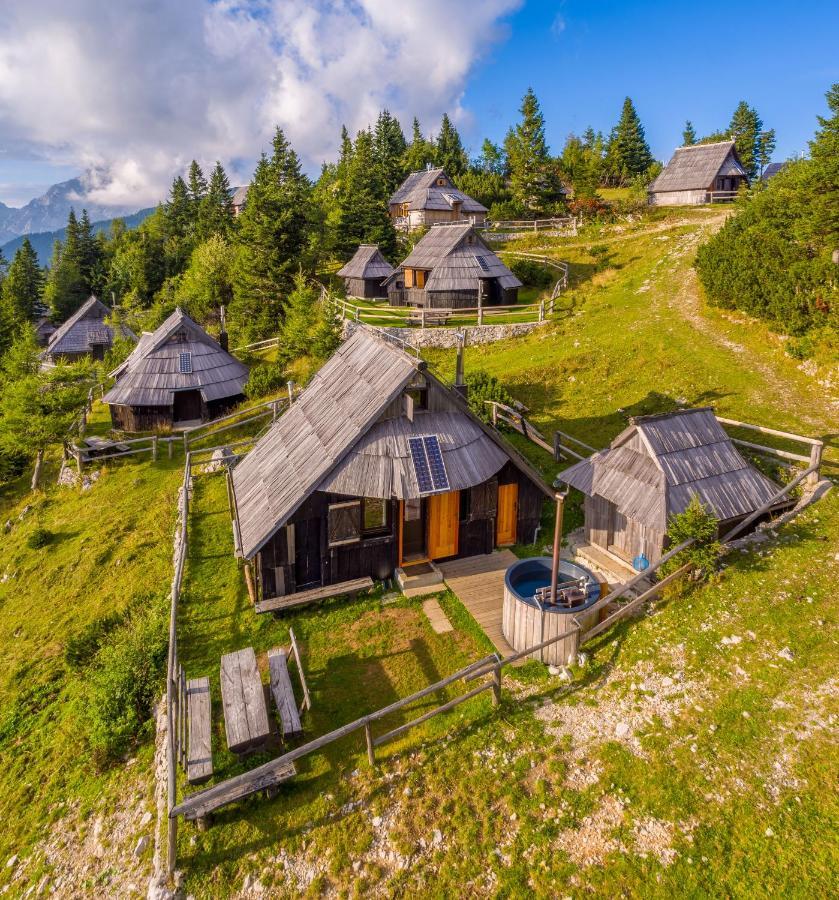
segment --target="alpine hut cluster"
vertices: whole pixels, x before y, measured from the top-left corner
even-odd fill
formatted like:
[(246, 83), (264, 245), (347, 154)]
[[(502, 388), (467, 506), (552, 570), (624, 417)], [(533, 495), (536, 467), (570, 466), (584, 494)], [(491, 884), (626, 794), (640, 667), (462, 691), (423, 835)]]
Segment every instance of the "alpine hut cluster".
[(104, 395), (104, 402), (109, 404), (114, 427), (130, 431), (142, 431), (176, 426), (216, 418), (243, 398), (249, 368), (232, 356), (200, 326), (181, 310), (177, 308), (156, 331), (143, 333), (136, 347), (121, 365), (111, 373), (117, 383)]
[(442, 168), (430, 168), (410, 173), (389, 200), (389, 214), (395, 226), (409, 231), (436, 224), (463, 221), (473, 224), (485, 223), (488, 209), (480, 203), (458, 189)]
[(649, 188), (649, 200), (652, 205), (663, 206), (699, 205), (719, 200), (732, 200), (742, 185), (748, 185), (748, 176), (738, 156), (734, 141), (729, 141), (685, 146), (677, 149), (669, 162)]
[(488, 553), (498, 545), (533, 540), (544, 498), (554, 496), (537, 472), (505, 441), (471, 412), (462, 394), (439, 381), (423, 363), (361, 326), (319, 371), (297, 400), (232, 472), (231, 482), (236, 518), (234, 529), (237, 554), (255, 562), (257, 593), (264, 600), (366, 577), (383, 580), (404, 564)]
[(521, 282), (486, 244), (469, 224), (434, 227), (418, 242), (409, 255), (386, 281), (387, 292), (391, 304), (397, 306), (407, 305), (430, 308), (472, 308), (482, 305), (504, 305), (516, 303)]
[(772, 499), (779, 487), (748, 463), (739, 453), (709, 407), (661, 415), (638, 417), (604, 450), (560, 473), (559, 480), (580, 490), (585, 496), (585, 537), (590, 544), (640, 569), (656, 563), (664, 552), (669, 517), (684, 511), (694, 496), (718, 519), (721, 534)]
[(366, 299), (387, 298), (387, 290), (383, 283), (395, 272), (393, 268), (384, 257), (376, 245), (362, 244), (351, 259), (336, 274), (343, 279), (347, 295)]
[[(46, 362), (55, 363), (62, 361), (73, 362), (85, 356), (101, 361), (114, 342), (114, 328), (106, 322), (112, 311), (92, 295), (78, 310), (48, 336), (48, 341), (43, 357)], [(130, 329), (121, 324), (120, 329), (123, 337), (136, 341), (136, 337)]]

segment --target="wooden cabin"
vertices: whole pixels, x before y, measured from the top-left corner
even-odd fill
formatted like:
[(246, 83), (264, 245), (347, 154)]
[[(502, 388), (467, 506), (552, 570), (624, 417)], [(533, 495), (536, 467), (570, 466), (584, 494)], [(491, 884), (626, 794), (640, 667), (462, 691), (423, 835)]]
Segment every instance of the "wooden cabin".
[(488, 210), (480, 203), (456, 188), (451, 179), (442, 168), (430, 168), (410, 173), (389, 200), (389, 214), (396, 227), (410, 231), (436, 224), (462, 221), (472, 224), (483, 224), (486, 220)]
[(434, 227), (417, 243), (409, 255), (386, 281), (390, 305), (432, 308), (472, 308), (483, 306), (515, 304), (522, 283), (488, 246), (469, 224)]
[(156, 331), (143, 333), (137, 346), (122, 364), (110, 374), (117, 381), (102, 401), (109, 404), (114, 427), (131, 432), (170, 428), (195, 424), (218, 417), (244, 398), (244, 389), (249, 373), (247, 366), (232, 356), (198, 324), (178, 307)]
[(671, 159), (649, 188), (648, 196), (651, 205), (660, 206), (699, 205), (713, 202), (734, 200), (741, 186), (749, 184), (748, 176), (737, 153), (734, 141), (728, 141), (679, 147)]
[(694, 495), (718, 518), (720, 536), (771, 499), (780, 488), (741, 456), (709, 407), (635, 418), (609, 447), (559, 474), (559, 480), (584, 493), (585, 537), (589, 544), (621, 561), (642, 569), (657, 562), (664, 552), (669, 518), (685, 510)]
[(46, 347), (49, 343), (50, 339), (57, 329), (47, 316), (41, 316), (37, 321), (35, 327), (35, 335), (37, 344), (42, 347)]
[(347, 296), (368, 299), (387, 298), (388, 294), (384, 283), (394, 272), (394, 268), (389, 264), (380, 251), (377, 245), (361, 244), (351, 259), (336, 274), (343, 279)]
[(243, 210), (246, 202), (249, 188), (250, 186), (246, 185), (235, 188), (231, 193), (231, 206), (234, 217), (238, 217)]
[(790, 164), (787, 162), (772, 162), (766, 166), (760, 176), (760, 179), (763, 183), (767, 182), (786, 168)]
[[(105, 322), (112, 311), (92, 295), (80, 308), (50, 335), (42, 358), (48, 363), (55, 363), (65, 361), (71, 362), (84, 357), (90, 357), (96, 360), (103, 360), (107, 352), (113, 344), (114, 328)], [(136, 336), (126, 325), (119, 326), (124, 337), (137, 341)]]
[(440, 381), (424, 364), (369, 328), (361, 325), (315, 376), (297, 400), (231, 473), (231, 492), (237, 517), (234, 528), (237, 555), (254, 562), (258, 594), (262, 601), (362, 578), (384, 579), (410, 564), (490, 553), (495, 547), (534, 540), (544, 499), (554, 496), (536, 470), (495, 432), (472, 413), (462, 394)]

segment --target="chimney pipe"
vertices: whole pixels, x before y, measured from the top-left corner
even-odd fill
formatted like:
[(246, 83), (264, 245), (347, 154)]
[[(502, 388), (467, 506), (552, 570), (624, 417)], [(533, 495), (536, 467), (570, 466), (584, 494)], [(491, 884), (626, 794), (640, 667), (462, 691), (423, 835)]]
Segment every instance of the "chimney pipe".
[(224, 305), (221, 305), (220, 310), (220, 326), (219, 343), (224, 351), (228, 351), (229, 347), (229, 343), (228, 334), (226, 330), (226, 322), (225, 309)]
[(469, 391), (464, 378), (464, 351), (466, 339), (465, 332), (456, 332), (457, 342), (456, 370), (454, 388), (465, 400)]

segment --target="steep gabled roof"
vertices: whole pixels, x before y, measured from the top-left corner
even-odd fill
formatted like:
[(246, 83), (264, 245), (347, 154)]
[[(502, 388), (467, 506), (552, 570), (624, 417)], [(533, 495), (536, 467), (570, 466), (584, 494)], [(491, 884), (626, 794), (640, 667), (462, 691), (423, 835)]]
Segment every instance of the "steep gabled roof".
[(709, 189), (718, 175), (746, 177), (747, 174), (737, 154), (734, 141), (728, 141), (694, 145), (678, 148), (667, 165), (648, 189), (653, 193), (673, 191)]
[[(451, 179), (442, 168), (434, 168), (410, 173), (389, 200), (389, 205), (408, 203), (409, 210), (450, 210), (459, 202), (462, 213), (487, 213), (487, 208), (455, 187)], [(441, 178), (445, 181), (444, 185), (436, 184)]]
[[(113, 329), (104, 321), (112, 312), (94, 296), (91, 296), (79, 309), (54, 331), (50, 338), (46, 351), (47, 355), (80, 354), (90, 352), (93, 345), (103, 345), (108, 348), (113, 344)], [(124, 336), (136, 340), (136, 335), (124, 325), (120, 326)]]
[(374, 279), (384, 279), (393, 274), (394, 270), (381, 253), (377, 245), (361, 244), (353, 256), (337, 273), (338, 277), (349, 278)]
[(783, 170), (788, 164), (787, 162), (774, 162), (767, 165), (761, 175), (761, 180), (765, 182), (769, 180)]
[(522, 283), (486, 244), (469, 224), (439, 225), (432, 227), (415, 246), (409, 255), (401, 264), (399, 269), (416, 268), (431, 271), (426, 284), (427, 291), (457, 290), (472, 290), (477, 288), (478, 280), (482, 278), (496, 278), (504, 289), (520, 287)]
[[(437, 433), (452, 491), (484, 482), (509, 460), (549, 496), (554, 496), (537, 471), (493, 430), (474, 416), (465, 400), (426, 371), (425, 365), (366, 327), (359, 327), (318, 372), (301, 395), (232, 472), (241, 550), (244, 557), (251, 559), (314, 491), (386, 498), (409, 498), (421, 496), (408, 455), (407, 437)], [(435, 386), (450, 393), (450, 412), (415, 412), (413, 423), (405, 417), (381, 419), (382, 414), (420, 372)]]
[(558, 478), (590, 495), (601, 496), (613, 503), (627, 516), (661, 531), (665, 530), (669, 517), (685, 510), (694, 494), (721, 522), (747, 515), (771, 499), (779, 488), (743, 458), (717, 420), (711, 407), (654, 416), (639, 417), (613, 441), (609, 449), (602, 451), (562, 472)]
[[(118, 381), (103, 398), (104, 402), (115, 405), (164, 407), (172, 405), (174, 392), (179, 390), (198, 389), (206, 402), (242, 395), (248, 376), (248, 368), (225, 350), (199, 325), (178, 307), (154, 333), (145, 332), (128, 358), (112, 374)], [(190, 354), (189, 372), (181, 371), (181, 356), (184, 352)]]

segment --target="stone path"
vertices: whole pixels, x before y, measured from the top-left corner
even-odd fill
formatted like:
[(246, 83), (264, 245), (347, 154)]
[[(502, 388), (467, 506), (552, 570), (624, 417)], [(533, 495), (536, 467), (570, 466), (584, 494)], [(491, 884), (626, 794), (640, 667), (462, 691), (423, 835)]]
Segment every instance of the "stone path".
[(442, 634), (453, 631), (453, 627), (439, 603), (436, 599), (431, 598), (423, 602), (422, 607), (430, 623), (433, 630), (438, 634)]

